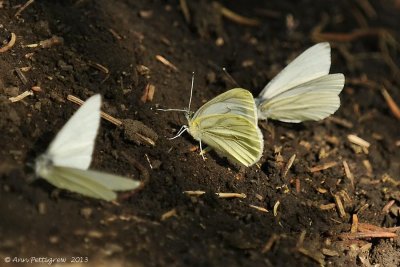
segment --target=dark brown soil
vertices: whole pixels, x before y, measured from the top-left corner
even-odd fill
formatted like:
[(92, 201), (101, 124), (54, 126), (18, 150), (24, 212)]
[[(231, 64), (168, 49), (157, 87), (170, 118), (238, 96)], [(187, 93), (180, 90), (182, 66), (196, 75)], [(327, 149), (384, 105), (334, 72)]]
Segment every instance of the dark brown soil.
[[(0, 39), (6, 44), (13, 32), (18, 38), (11, 49), (0, 54), (0, 266), (16, 265), (15, 259), (38, 257), (66, 257), (68, 262), (74, 257), (85, 266), (217, 266), (368, 266), (400, 266), (400, 238), (382, 238), (382, 233), (400, 225), (400, 124), (389, 108), (380, 91), (384, 85), (396, 103), (400, 103), (399, 1), (255, 1), (220, 1), (222, 5), (246, 17), (260, 20), (260, 26), (247, 26), (224, 17), (211, 1), (188, 1), (191, 23), (186, 22), (179, 1), (118, 0), (70, 0), (58, 1), (36, 1), (25, 9), (17, 19), (14, 15), (25, 1), (0, 1)], [(330, 41), (332, 48), (332, 72), (344, 72), (347, 83), (341, 95), (342, 104), (333, 119), (297, 124), (275, 122), (261, 123), (265, 141), (264, 154), (258, 165), (248, 168), (240, 168), (211, 152), (205, 162), (194, 149), (198, 144), (187, 134), (174, 140), (169, 140), (186, 120), (181, 113), (156, 111), (155, 107), (184, 108), (188, 104), (191, 74), (195, 72), (193, 104), (195, 108), (218, 94), (235, 87), (221, 70), (224, 66), (240, 86), (257, 95), (266, 83), (299, 53), (318, 41)], [(139, 121), (152, 130), (140, 130), (155, 139), (152, 129), (158, 136), (155, 147), (141, 142), (107, 121), (103, 121), (97, 138), (92, 168), (148, 180), (142, 190), (115, 203), (108, 203), (57, 190), (41, 179), (34, 179), (33, 164), (36, 156), (44, 152), (51, 140), (78, 107), (65, 99), (69, 93), (84, 99), (95, 93), (101, 93), (104, 99), (103, 110), (119, 118)], [(384, 227), (375, 238), (344, 239), (342, 234), (349, 234), (355, 213), (360, 223)], [(39, 85), (42, 91), (13, 104), (7, 99), (33, 87)], [(53, 37), (62, 37), (64, 43), (45, 48), (28, 46)], [(348, 134), (355, 134), (372, 144), (364, 150), (348, 141)], [(156, 87), (153, 101), (144, 103), (140, 100), (149, 82)], [(247, 198), (219, 199), (216, 192), (245, 193)], [(311, 172), (310, 168), (332, 162), (338, 164), (326, 170)], [(342, 161), (347, 162), (354, 178), (354, 187), (345, 173)], [(157, 60), (155, 55), (161, 55), (177, 67), (176, 71)], [(294, 153), (296, 158), (287, 175), (283, 175), (286, 163)], [(207, 193), (199, 197), (182, 194), (187, 190), (202, 190)], [(343, 202), (345, 214), (340, 214), (335, 197)], [(28, 81), (23, 82), (16, 72), (19, 67)], [(257, 210), (249, 205), (263, 207), (270, 212)], [(325, 210), (320, 205), (331, 204), (333, 208)], [(108, 74), (95, 64), (100, 64), (108, 69)], [(10, 256), (13, 264), (3, 262)], [(316, 32), (319, 25), (323, 34)]]

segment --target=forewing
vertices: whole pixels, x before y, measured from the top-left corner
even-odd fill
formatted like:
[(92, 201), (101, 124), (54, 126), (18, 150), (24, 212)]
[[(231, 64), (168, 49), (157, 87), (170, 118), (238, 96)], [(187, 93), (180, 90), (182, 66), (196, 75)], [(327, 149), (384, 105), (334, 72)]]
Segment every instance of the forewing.
[(91, 162), (95, 139), (96, 137), (100, 122), (100, 115), (101, 95), (94, 95), (87, 100), (75, 113), (68, 121), (58, 133), (50, 145), (46, 153), (50, 156), (54, 165), (83, 169), (87, 169)]
[(303, 121), (312, 120), (318, 121), (323, 119), (334, 113), (340, 107), (340, 101), (339, 94), (343, 88), (344, 84), (344, 78), (343, 74), (331, 74), (302, 84), (271, 99), (262, 101), (258, 106), (259, 119), (273, 119), (288, 122), (295, 123)]
[(306, 50), (285, 67), (281, 72), (268, 83), (259, 95), (256, 101), (261, 102), (266, 99), (270, 99), (284, 92), (309, 81), (313, 80), (328, 74), (331, 66), (330, 46), (328, 42), (323, 42), (315, 45)]
[[(197, 124), (198, 128), (198, 134), (202, 141), (214, 149), (219, 154), (226, 157), (234, 162), (238, 162), (246, 166), (250, 166), (256, 163), (261, 157), (263, 149), (263, 137), (261, 132), (257, 125), (241, 116), (230, 114), (226, 114), (224, 115), (215, 115), (203, 116), (194, 121), (189, 125), (192, 127)], [(190, 128), (188, 132), (192, 132)]]
[(210, 115), (225, 114), (235, 114), (244, 117), (253, 122), (257, 125), (257, 113), (254, 99), (252, 95), (248, 90), (240, 88), (236, 88), (228, 91), (217, 96), (206, 103), (201, 107), (197, 111), (192, 118), (193, 120), (197, 118)]

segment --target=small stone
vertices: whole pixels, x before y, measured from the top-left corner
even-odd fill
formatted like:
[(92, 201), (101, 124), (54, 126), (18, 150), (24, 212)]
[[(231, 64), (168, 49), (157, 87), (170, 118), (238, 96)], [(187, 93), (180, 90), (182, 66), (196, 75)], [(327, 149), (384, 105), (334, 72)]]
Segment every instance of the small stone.
[(59, 242), (59, 237), (57, 236), (51, 236), (49, 237), (49, 241), (51, 244), (55, 244)]
[(43, 215), (47, 213), (47, 207), (46, 203), (42, 202), (41, 201), (38, 205), (38, 210), (39, 214)]
[(212, 84), (216, 82), (217, 78), (217, 76), (215, 72), (211, 71), (209, 71), (206, 76), (206, 79), (208, 84)]
[(8, 88), (4, 88), (4, 92), (7, 96), (14, 97), (18, 95), (19, 95), (19, 88), (17, 87), (6, 87)]
[(41, 109), (41, 102), (36, 102), (34, 106), (34, 108), (38, 110), (39, 112)]
[(141, 10), (143, 11), (139, 11), (139, 16), (142, 18), (146, 18), (144, 19), (151, 18), (153, 15), (153, 11), (151, 10)]
[(106, 256), (110, 256), (116, 253), (119, 253), (123, 251), (123, 249), (120, 245), (113, 243), (109, 243), (105, 245), (105, 246), (102, 250), (102, 251)]
[(89, 219), (93, 212), (92, 208), (86, 207), (87, 208), (82, 208), (80, 211), (80, 215), (86, 219)]
[(158, 160), (154, 160), (152, 163), (153, 170), (154, 169), (159, 169), (160, 165), (161, 167), (162, 161)]
[(139, 145), (141, 144), (145, 144), (154, 146), (158, 138), (158, 135), (150, 128), (141, 122), (136, 120), (126, 119), (124, 120), (123, 121), (124, 131), (124, 135), (125, 139), (132, 141), (137, 144)]
[(150, 69), (147, 67), (143, 65), (137, 65), (136, 68), (136, 70), (140, 75), (145, 76), (149, 76), (150, 74)]
[(100, 232), (95, 230), (91, 230), (87, 233), (88, 237), (95, 238), (99, 238), (103, 237), (103, 233)]
[(65, 61), (61, 60), (58, 61), (58, 66), (64, 71), (73, 71), (73, 67), (72, 65), (68, 65)]

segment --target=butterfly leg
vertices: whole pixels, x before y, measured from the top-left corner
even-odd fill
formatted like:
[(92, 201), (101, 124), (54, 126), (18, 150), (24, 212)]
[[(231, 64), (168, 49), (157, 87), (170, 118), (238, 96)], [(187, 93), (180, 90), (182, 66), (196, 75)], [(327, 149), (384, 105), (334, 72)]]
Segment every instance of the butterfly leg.
[(183, 125), (178, 132), (174, 137), (168, 139), (171, 140), (176, 139), (176, 138), (181, 136), (184, 132), (188, 130), (188, 127), (185, 125)]
[(200, 152), (201, 150), (200, 155), (202, 156), (203, 160), (205, 160), (204, 153), (202, 148), (202, 144), (201, 140), (199, 141), (200, 147)]

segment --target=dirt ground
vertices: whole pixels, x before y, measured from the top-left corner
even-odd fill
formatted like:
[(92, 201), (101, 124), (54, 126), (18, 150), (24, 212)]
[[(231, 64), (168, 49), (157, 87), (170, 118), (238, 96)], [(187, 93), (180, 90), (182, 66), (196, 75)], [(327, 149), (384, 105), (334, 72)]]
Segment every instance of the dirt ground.
[[(0, 1), (0, 38), (2, 45), (0, 56), (0, 266), (24, 265), (15, 262), (25, 258), (48, 267), (48, 260), (62, 257), (78, 266), (400, 266), (400, 239), (397, 235), (400, 224), (400, 117), (395, 105), (383, 97), (384, 88), (396, 103), (400, 103), (400, 62), (399, 25), (400, 4), (399, 0), (315, 1), (213, 1), (84, 0), (36, 1), (22, 9), (26, 1)], [(265, 142), (264, 153), (259, 163), (249, 168), (240, 168), (211, 152), (203, 162), (198, 146), (189, 134), (168, 141), (186, 121), (181, 112), (158, 112), (156, 108), (184, 108), (188, 104), (191, 76), (195, 72), (193, 107), (197, 108), (215, 96), (235, 86), (221, 68), (226, 68), (236, 82), (256, 95), (292, 59), (311, 45), (323, 41), (330, 41), (332, 48), (332, 73), (345, 73), (346, 84), (341, 96), (341, 106), (334, 116), (319, 122), (292, 124), (270, 121), (260, 123)], [(42, 179), (35, 179), (32, 165), (36, 157), (45, 151), (51, 140), (78, 107), (66, 99), (69, 93), (85, 100), (95, 93), (102, 93), (104, 111), (128, 123), (141, 122), (135, 129), (118, 127), (103, 119), (97, 139), (92, 168), (144, 180), (144, 188), (130, 196), (123, 193), (118, 203), (108, 203), (57, 190)], [(246, 198), (218, 199), (217, 192), (245, 194)], [(20, 101), (12, 102), (8, 99), (29, 90), (34, 93)], [(356, 145), (347, 138), (351, 133), (369, 142)], [(206, 191), (202, 196), (187, 195), (183, 191)], [(7, 50), (12, 33), (16, 36), (15, 44)], [(291, 168), (287, 169), (289, 158), (296, 156)], [(167, 59), (171, 64), (162, 63), (157, 56)], [(154, 98), (144, 92), (154, 89)], [(232, 16), (229, 10), (241, 16)], [(5, 263), (8, 256), (12, 263)]]

